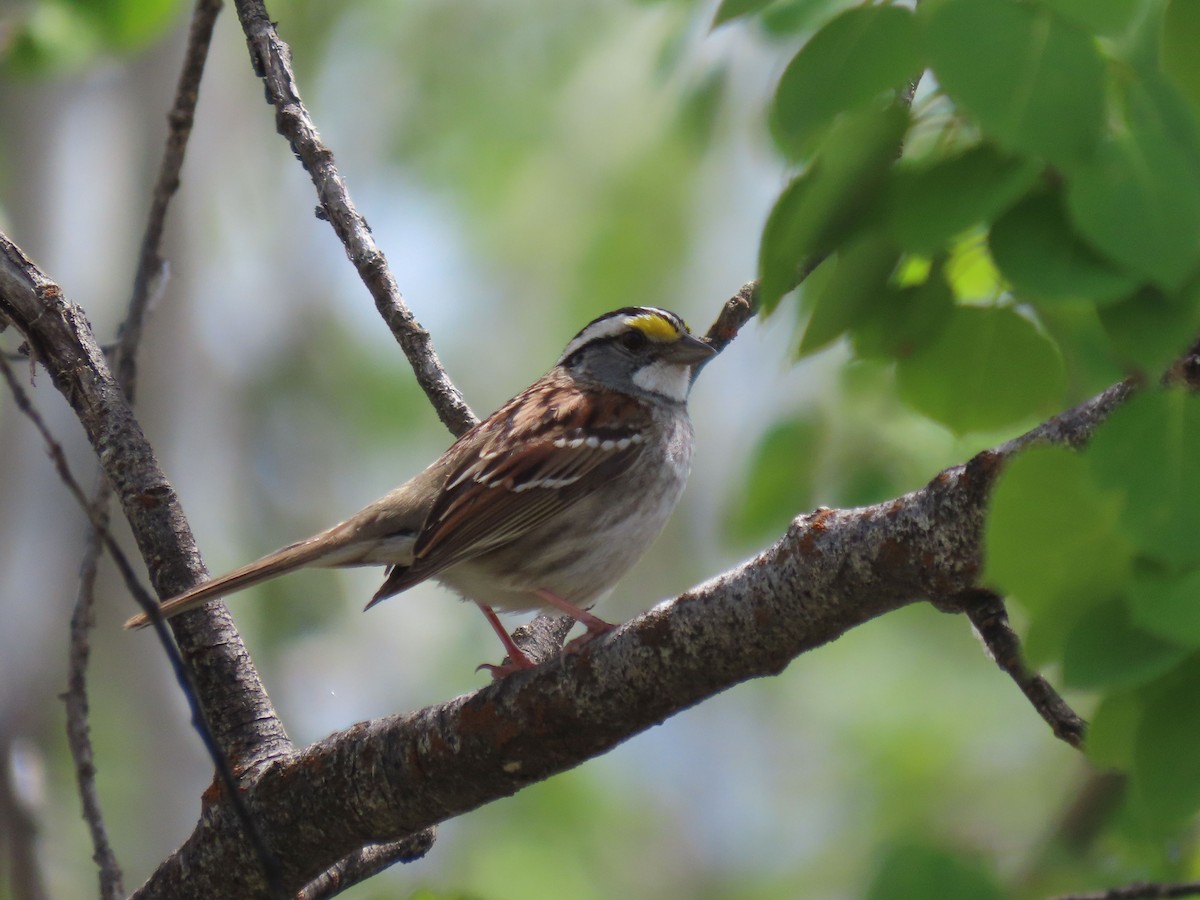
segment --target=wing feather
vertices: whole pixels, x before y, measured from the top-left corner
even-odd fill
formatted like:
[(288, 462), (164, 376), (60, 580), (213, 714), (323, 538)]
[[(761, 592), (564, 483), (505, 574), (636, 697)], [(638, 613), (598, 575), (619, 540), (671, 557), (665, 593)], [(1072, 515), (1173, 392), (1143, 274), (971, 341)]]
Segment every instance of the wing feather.
[[(526, 392), (509, 402), (479, 427), (472, 452), (461, 455), (445, 479), (443, 489), (434, 502), (415, 543), (412, 565), (392, 572), (375, 599), (394, 594), (449, 567), (509, 544), (566, 510), (616, 476), (628, 470), (643, 451), (652, 420), (635, 399), (606, 392), (586, 392), (574, 385), (559, 404), (548, 407)], [(544, 383), (529, 390), (547, 390)]]

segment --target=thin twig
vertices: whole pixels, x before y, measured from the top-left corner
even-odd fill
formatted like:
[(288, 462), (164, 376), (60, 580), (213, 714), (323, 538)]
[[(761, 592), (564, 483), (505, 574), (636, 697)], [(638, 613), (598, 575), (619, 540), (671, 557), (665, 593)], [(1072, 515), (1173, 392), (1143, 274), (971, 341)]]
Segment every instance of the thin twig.
[(436, 827), (430, 827), (397, 842), (369, 845), (341, 860), (312, 881), (296, 894), (295, 900), (326, 900), (398, 863), (409, 863), (421, 858), (431, 849), (436, 837)]
[(214, 738), (200, 703), (191, 670), (184, 662), (159, 611), (158, 601), (140, 583), (131, 563), (108, 531), (103, 517), (94, 509), (71, 471), (63, 449), (31, 402), (7, 361), (0, 358), (0, 374), (7, 383), (19, 411), (29, 419), (42, 437), (60, 479), (83, 510), (95, 531), (100, 537), (135, 601), (151, 618), (151, 623), (167, 653), (171, 666), (189, 704), (193, 724), (200, 736), (233, 808), (259, 858), (271, 895), (282, 899), (289, 896), (283, 885), (281, 873), (277, 861), (265, 843), (242, 797), (228, 760)]
[(998, 668), (1011, 677), (1056, 736), (1077, 749), (1082, 749), (1088, 724), (1071, 708), (1045, 679), (1027, 669), (1021, 659), (1019, 638), (1010, 625), (1002, 598), (993, 591), (981, 588), (973, 588), (936, 603), (939, 609), (965, 612)]
[[(169, 129), (140, 251), (130, 302), (112, 357), (113, 375), (132, 404), (136, 385), (136, 357), (147, 312), (164, 285), (166, 266), (160, 252), (167, 211), (180, 182), (180, 174), (191, 130), (201, 81), (221, 0), (197, 0), (172, 109), (168, 117)], [(100, 897), (114, 900), (125, 895), (121, 870), (107, 835), (95, 782), (96, 771), (90, 734), (87, 670), (90, 655), (89, 636), (93, 623), (94, 590), (99, 557), (108, 539), (108, 512), (112, 491), (101, 475), (92, 499), (86, 504), (92, 524), (81, 565), (80, 585), (71, 619), (67, 690), (63, 696), (66, 707), (68, 743), (73, 758), (83, 811), (93, 842), (93, 858), (99, 867)], [(264, 858), (264, 868), (269, 870), (272, 860)], [(193, 692), (188, 703), (198, 706)], [(165, 645), (174, 648), (167, 638)]]
[(89, 635), (93, 625), (94, 592), (100, 556), (107, 533), (108, 509), (111, 491), (101, 479), (90, 503), (94, 525), (89, 529), (80, 574), (80, 585), (71, 619), (67, 687), (62, 697), (65, 703), (68, 745), (75, 765), (75, 772), (85, 820), (93, 842), (93, 860), (97, 863), (101, 900), (118, 900), (125, 895), (121, 869), (107, 834), (95, 781), (96, 771), (90, 733), (89, 707), (86, 676), (90, 655)]
[(1200, 882), (1193, 882), (1173, 884), (1147, 883), (1138, 882), (1127, 885), (1094, 892), (1059, 895), (1052, 900), (1167, 900), (1167, 898), (1176, 898), (1200, 896)]
[(193, 13), (183, 63), (177, 84), (173, 105), (168, 115), (169, 130), (141, 245), (130, 305), (120, 331), (113, 367), (115, 376), (132, 401), (136, 379), (136, 352), (139, 345), (147, 311), (165, 274), (165, 262), (159, 253), (169, 205), (180, 184), (180, 176), (193, 124), (200, 86), (217, 17), (224, 0), (197, 0)]
[(264, 82), (268, 99), (276, 108), (276, 128), (287, 140), (315, 184), (323, 218), (330, 222), (362, 280), (371, 293), (378, 310), (407, 357), (419, 383), (443, 423), (457, 437), (478, 421), (444, 370), (432, 346), (430, 335), (417, 321), (403, 297), (384, 256), (371, 235), (370, 228), (354, 206), (345, 183), (338, 171), (331, 150), (324, 144), (301, 99), (290, 61), (291, 50), (279, 36), (262, 0), (234, 0), (255, 70)]

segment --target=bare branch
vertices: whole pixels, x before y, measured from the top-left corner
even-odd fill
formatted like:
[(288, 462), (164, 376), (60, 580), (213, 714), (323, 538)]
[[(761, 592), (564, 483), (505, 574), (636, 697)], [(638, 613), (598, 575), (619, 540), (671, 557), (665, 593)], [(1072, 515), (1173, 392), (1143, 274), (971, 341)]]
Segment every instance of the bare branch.
[(264, 81), (269, 101), (275, 106), (277, 131), (288, 140), (315, 185), (324, 218), (331, 223), (346, 252), (375, 301), (376, 307), (410, 362), (417, 380), (444, 424), (457, 437), (478, 421), (463, 398), (446, 374), (432, 346), (430, 335), (417, 321), (406, 304), (384, 256), (376, 244), (364, 218), (357, 211), (335, 164), (332, 152), (326, 147), (302, 102), (290, 61), (290, 47), (280, 38), (262, 0), (234, 0), (247, 41), (254, 70)]
[(80, 574), (80, 585), (70, 623), (70, 635), (67, 689), (63, 696), (66, 708), (68, 746), (72, 757), (85, 820), (93, 842), (93, 858), (99, 868), (100, 896), (103, 900), (117, 900), (125, 896), (122, 873), (105, 828), (95, 780), (96, 771), (90, 731), (86, 675), (90, 654), (89, 636), (93, 625), (94, 592), (99, 559), (107, 533), (108, 506), (112, 491), (102, 482), (97, 488), (90, 503), (93, 526), (88, 534)]
[(1060, 895), (1052, 900), (1167, 900), (1171, 898), (1193, 897), (1200, 896), (1200, 881), (1175, 884), (1147, 883), (1136, 883), (1094, 892)]
[(164, 276), (165, 266), (160, 250), (169, 205), (180, 184), (180, 175), (194, 119), (200, 86), (216, 20), (222, 6), (222, 0), (196, 0), (182, 67), (177, 84), (173, 106), (167, 117), (169, 129), (140, 249), (130, 305), (121, 328), (113, 363), (116, 376), (131, 401), (136, 385), (136, 354), (150, 302)]
[[(65, 301), (60, 290), (5, 236), (0, 233), (0, 313), (20, 331), (58, 389), (74, 409), (120, 503), (159, 596), (170, 596), (199, 582), (205, 575), (191, 532), (174, 493), (134, 417), (123, 391), (107, 365), (81, 310)], [(193, 667), (200, 700), (219, 747), (239, 772), (253, 770), (292, 749), (245, 649), (222, 604), (215, 604), (171, 622), (181, 650)]]
[[(169, 122), (169, 132), (140, 251), (130, 304), (112, 355), (116, 380), (131, 403), (136, 389), (136, 357), (148, 308), (164, 283), (165, 263), (159, 252), (169, 203), (179, 185), (179, 178), (192, 125), (201, 80), (221, 0), (198, 0), (193, 15), (186, 50)], [(80, 586), (71, 620), (67, 691), (62, 695), (66, 705), (68, 743), (74, 762), (83, 811), (93, 841), (93, 858), (99, 867), (100, 897), (117, 899), (125, 894), (120, 867), (107, 836), (95, 783), (95, 767), (90, 732), (86, 673), (90, 657), (89, 636), (93, 623), (94, 589), (99, 558), (106, 540), (111, 489), (101, 481), (87, 505), (93, 526), (88, 536), (81, 565)], [(228, 771), (228, 764), (218, 750), (218, 766)]]
[(1021, 659), (1019, 638), (1011, 628), (1002, 598), (993, 591), (980, 588), (972, 588), (946, 600), (939, 600), (934, 604), (945, 611), (965, 613), (999, 668), (1012, 678), (1056, 736), (1077, 749), (1082, 749), (1088, 724), (1071, 708), (1045, 679), (1025, 667)]
[[(950, 597), (972, 588), (978, 575), (986, 500), (1003, 463), (1024, 444), (1013, 442), (941, 473), (921, 490), (874, 506), (848, 510), (822, 509), (797, 519), (773, 548), (675, 599), (662, 603), (575, 654), (562, 655), (470, 694), (417, 712), (361, 723), (331, 736), (264, 772), (247, 791), (247, 799), (273, 846), (288, 847), (282, 862), (288, 885), (304, 886), (330, 866), (367, 845), (397, 840), (584, 762), (680, 711), (749, 678), (778, 674), (797, 656), (835, 638), (863, 622), (926, 597)], [(214, 809), (182, 848), (165, 861), (139, 896), (171, 896), (183, 886), (212, 898), (243, 896), (251, 889), (243, 877), (231, 884), (228, 872), (246, 872), (246, 849), (225, 833), (222, 819)], [(1089, 433), (1129, 391), (1120, 384), (1102, 396), (1061, 415), (1045, 433), (1064, 437)], [(346, 797), (353, 798), (353, 815), (346, 814)]]
[(125, 582), (127, 588), (148, 615), (172, 666), (176, 677), (192, 712), (192, 721), (211, 759), (231, 805), (262, 865), (271, 897), (286, 898), (288, 893), (282, 889), (278, 865), (265, 843), (241, 795), (228, 759), (214, 738), (212, 730), (199, 701), (194, 677), (173, 642), (154, 598), (140, 584), (131, 564), (107, 528), (107, 515), (102, 509), (90, 503), (71, 471), (61, 446), (54, 437), (20, 385), (7, 361), (0, 359), (0, 373), (10, 388), (19, 411), (30, 420), (43, 439), (61, 480), (88, 516), (93, 528), (93, 535), (104, 544)]
[(436, 829), (430, 828), (409, 837), (393, 843), (370, 845), (338, 862), (311, 882), (296, 895), (296, 900), (326, 900), (398, 863), (412, 862), (423, 857), (431, 848), (436, 836)]

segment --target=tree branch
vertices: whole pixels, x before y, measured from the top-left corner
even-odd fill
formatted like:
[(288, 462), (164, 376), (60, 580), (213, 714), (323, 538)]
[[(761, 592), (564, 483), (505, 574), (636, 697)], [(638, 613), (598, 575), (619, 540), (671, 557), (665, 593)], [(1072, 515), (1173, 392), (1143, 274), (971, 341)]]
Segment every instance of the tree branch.
[(117, 900), (125, 896), (122, 872), (106, 830), (95, 779), (96, 772), (89, 720), (89, 705), (86, 676), (90, 655), (89, 635), (93, 625), (94, 592), (99, 560), (107, 533), (108, 516), (107, 509), (111, 494), (106, 484), (100, 483), (90, 502), (92, 526), (88, 534), (80, 570), (80, 585), (70, 622), (67, 689), (62, 696), (66, 709), (66, 729), (85, 821), (88, 826), (93, 846), (93, 860), (97, 863), (101, 900)]
[[(178, 186), (206, 60), (221, 0), (197, 0), (172, 109), (168, 117), (169, 131), (141, 247), (129, 307), (114, 350), (112, 367), (129, 403), (133, 403), (137, 374), (136, 359), (147, 311), (163, 283), (166, 265), (159, 252), (168, 209)], [(99, 558), (106, 540), (111, 487), (100, 480), (87, 507), (93, 526), (89, 533), (80, 570), (80, 585), (70, 623), (68, 685), (63, 697), (66, 709), (68, 744), (72, 755), (84, 814), (93, 841), (93, 858), (99, 867), (100, 897), (113, 899), (126, 895), (120, 867), (107, 835), (95, 783), (95, 767), (90, 732), (86, 673), (90, 658), (89, 635), (93, 625), (94, 588)]]
[(263, 79), (268, 99), (276, 108), (276, 125), (308, 172), (316, 188), (322, 217), (329, 221), (372, 297), (378, 310), (407, 357), (419, 383), (445, 426), (457, 437), (478, 421), (461, 395), (446, 374), (432, 346), (430, 335), (417, 321), (406, 304), (384, 256), (374, 240), (365, 220), (356, 209), (336, 167), (332, 152), (326, 147), (302, 102), (290, 62), (290, 47), (280, 38), (262, 0), (234, 0), (237, 12), (247, 39), (251, 60), (257, 75)]
[(322, 900), (332, 897), (354, 885), (370, 878), (395, 864), (412, 862), (424, 856), (431, 848), (436, 836), (436, 829), (431, 827), (399, 841), (385, 844), (369, 845), (341, 860), (312, 881), (296, 895), (296, 900)]
[[(194, 677), (172, 642), (165, 622), (158, 612), (156, 600), (140, 585), (132, 566), (107, 528), (107, 514), (102, 508), (89, 502), (82, 488), (72, 474), (62, 448), (35, 409), (6, 361), (0, 358), (0, 375), (8, 385), (18, 408), (32, 423), (44, 441), (62, 482), (90, 519), (95, 539), (106, 547), (131, 594), (152, 619), (152, 623), (192, 712), (193, 724), (209, 754), (233, 810), (260, 862), (271, 897), (282, 898), (286, 896), (280, 885), (278, 867), (240, 795), (228, 758), (215, 741), (210, 723), (199, 704)], [(81, 792), (95, 837), (100, 820), (98, 803), (90, 777), (94, 772), (81, 772)], [(108, 874), (110, 889), (114, 889), (111, 879), (115, 865), (114, 859), (101, 859), (103, 885)], [(77, 768), (91, 767), (90, 740), (85, 730), (86, 754), (76, 757)], [(77, 732), (81, 722), (86, 730), (86, 694), (80, 692), (75, 707), (82, 698), (83, 714), (73, 722), (72, 732)], [(72, 636), (76, 628), (73, 616)], [(103, 838), (102, 824), (98, 830)], [(118, 884), (121, 877), (116, 869)], [(86, 638), (81, 646), (86, 649)]]
[[(74, 409), (120, 503), (159, 596), (172, 596), (206, 577), (195, 543), (177, 498), (134, 417), (123, 391), (108, 367), (81, 310), (67, 302), (58, 288), (5, 236), (0, 233), (0, 315), (22, 332), (34, 357), (45, 366), (53, 382)], [(171, 621), (183, 655), (195, 675), (198, 697), (219, 747), (239, 773), (258, 768), (292, 748), (226, 610), (218, 603)]]
[(1060, 895), (1052, 900), (1167, 900), (1167, 898), (1179, 898), (1200, 896), (1200, 881), (1175, 884), (1151, 883), (1134, 883), (1129, 885), (1093, 892)]
[(971, 588), (949, 599), (934, 602), (943, 611), (965, 613), (994, 661), (1019, 687), (1056, 736), (1077, 749), (1082, 749), (1088, 724), (1070, 707), (1047, 681), (1038, 674), (1027, 669), (1021, 659), (1018, 637), (1010, 626), (1006, 609), (1001, 597), (993, 591), (979, 588)]
[[(941, 473), (922, 489), (874, 506), (849, 510), (822, 509), (797, 519), (775, 545), (746, 563), (674, 599), (662, 603), (575, 654), (562, 655), (468, 695), (420, 711), (357, 724), (272, 765), (245, 795), (273, 846), (287, 846), (282, 863), (288, 885), (303, 886), (333, 863), (371, 844), (397, 840), (575, 766), (677, 713), (742, 681), (781, 672), (797, 656), (834, 639), (858, 624), (926, 597), (951, 597), (972, 587), (979, 573), (983, 522), (988, 494), (1003, 463), (1034, 440), (1083, 440), (1130, 390), (1119, 384), (1102, 395), (1055, 418), (1027, 436)], [(228, 834), (221, 814), (213, 808), (182, 848), (165, 861), (139, 896), (243, 897), (256, 887), (246, 881), (248, 856), (241, 842)]]
[[(797, 519), (776, 545), (745, 564), (645, 614), (588, 647), (439, 706), (354, 726), (294, 755), (283, 739), (251, 745), (258, 766), (240, 772), (239, 791), (279, 861), (288, 890), (298, 890), (371, 844), (390, 843), (589, 759), (663, 719), (745, 679), (779, 673), (792, 659), (862, 622), (925, 597), (949, 597), (971, 586), (977, 576), (986, 496), (1004, 459), (1036, 440), (1080, 443), (1132, 388), (1124, 383), (1018, 439), (944, 472), (919, 491), (875, 506), (852, 510), (820, 510)], [(0, 238), (0, 312), (17, 324), (81, 417), (138, 533), (146, 540), (143, 517), (173, 502), (173, 497), (137, 478), (162, 478), (151, 456), (144, 471), (138, 464), (149, 451), (112, 385), (82, 317), (13, 245)], [(257, 857), (236, 825), (228, 797), (210, 791), (197, 831), (148, 880), (139, 897), (241, 897), (266, 893)], [(130, 464), (115, 466), (117, 446), (134, 454)], [(236, 684), (230, 701), (244, 704), (245, 689)], [(223, 738), (238, 733), (225, 721)]]

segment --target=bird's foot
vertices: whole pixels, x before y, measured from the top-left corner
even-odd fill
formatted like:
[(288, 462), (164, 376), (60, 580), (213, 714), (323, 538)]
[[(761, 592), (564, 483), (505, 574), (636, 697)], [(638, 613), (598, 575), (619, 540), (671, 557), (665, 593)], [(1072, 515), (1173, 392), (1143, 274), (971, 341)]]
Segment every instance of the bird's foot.
[(507, 631), (492, 608), (483, 604), (477, 604), (503, 644), (507, 655), (507, 660), (498, 665), (484, 663), (478, 666), (475, 671), (485, 669), (489, 671), (495, 681), (515, 673), (532, 668), (536, 665), (517, 645)]
[(521, 654), (516, 662), (511, 656), (504, 662), (500, 664), (492, 664), (484, 663), (477, 666), (475, 671), (487, 670), (495, 681), (516, 673), (527, 670), (536, 666), (526, 655)]
[(593, 616), (588, 617), (594, 621), (584, 623), (587, 627), (587, 632), (569, 641), (563, 648), (563, 652), (567, 654), (577, 653), (597, 638), (602, 636), (616, 629), (616, 625), (605, 621)]
[(616, 626), (573, 604), (549, 590), (539, 589), (534, 592), (548, 605), (573, 618), (587, 628), (587, 633), (568, 643), (567, 647), (574, 645), (582, 646), (597, 637), (613, 630)]

